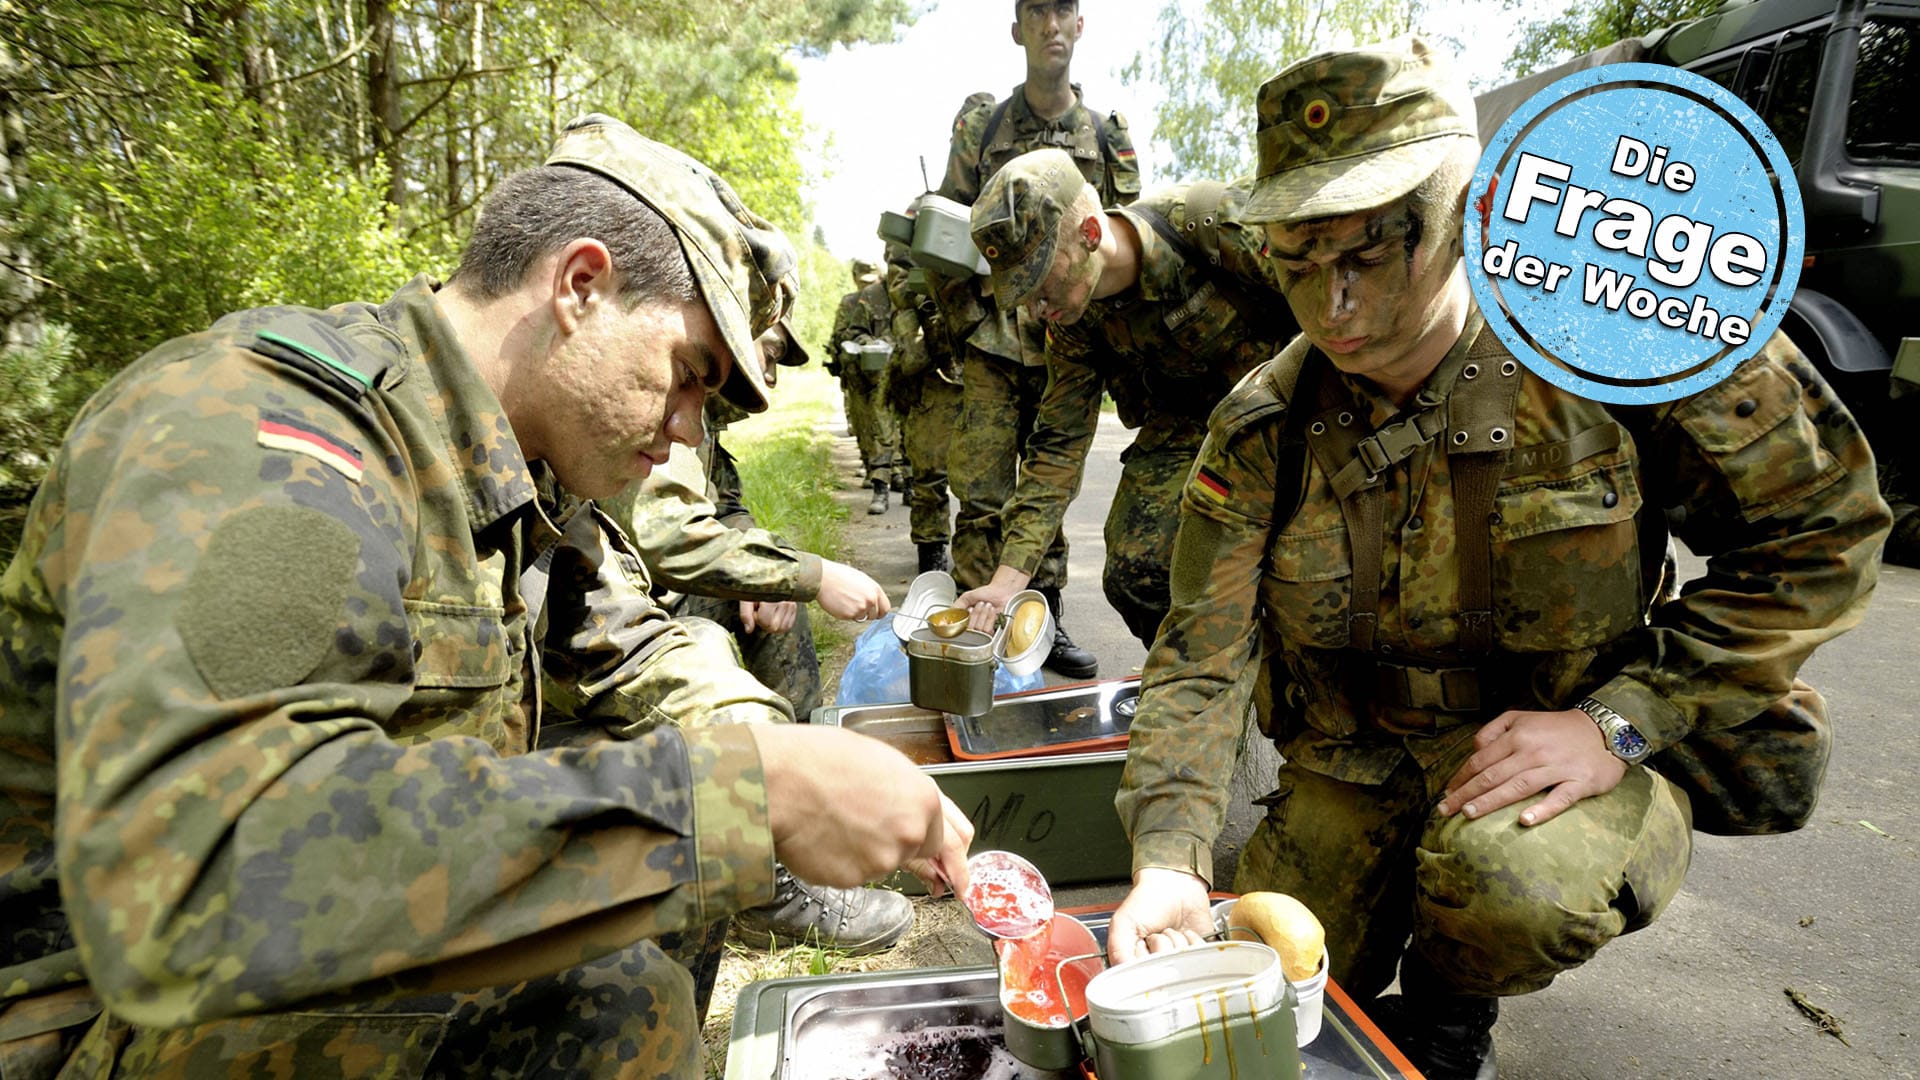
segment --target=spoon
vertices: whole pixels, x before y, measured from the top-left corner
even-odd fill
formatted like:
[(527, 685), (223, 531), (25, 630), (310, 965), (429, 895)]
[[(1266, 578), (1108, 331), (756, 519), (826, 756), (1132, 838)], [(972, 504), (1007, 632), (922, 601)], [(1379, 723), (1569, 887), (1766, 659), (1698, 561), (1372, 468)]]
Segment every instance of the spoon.
[(977, 853), (968, 860), (969, 886), (961, 899), (979, 929), (990, 937), (998, 939), (1021, 939), (1031, 937), (1050, 924), (1054, 914), (1054, 903), (1050, 888), (1033, 863), (1018, 855), (1001, 849)]

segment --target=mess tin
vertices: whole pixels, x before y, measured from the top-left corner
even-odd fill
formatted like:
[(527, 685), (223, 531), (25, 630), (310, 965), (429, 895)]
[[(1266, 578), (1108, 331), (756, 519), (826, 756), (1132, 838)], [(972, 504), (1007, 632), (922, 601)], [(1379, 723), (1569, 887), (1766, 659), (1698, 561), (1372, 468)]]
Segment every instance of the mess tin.
[(1066, 1071), (1085, 1059), (1076, 1027), (1088, 1015), (1084, 989), (1102, 969), (1104, 952), (1090, 928), (1070, 915), (1055, 913), (1046, 932), (1033, 938), (997, 942), (995, 948), (1001, 1013), (1007, 1050), (1022, 1064), (1033, 1070)]
[(1087, 983), (1085, 1047), (1100, 1080), (1235, 1080), (1246, 1077), (1293, 1077), (1301, 1075), (1301, 1061), (1295, 1033), (1294, 988), (1285, 980), (1279, 954), (1265, 944), (1227, 940), (1145, 957), (1106, 970)]
[(1038, 592), (1025, 589), (1012, 597), (1005, 610), (1015, 612), (1027, 603), (1037, 603), (1044, 614), (1034, 637), (1015, 652), (1008, 641), (1009, 621), (1003, 614), (991, 635), (969, 629), (946, 635), (934, 620), (949, 619), (959, 592), (950, 574), (931, 570), (915, 578), (894, 617), (893, 629), (904, 645), (909, 661), (910, 701), (921, 708), (968, 717), (984, 715), (992, 709), (995, 668), (1003, 667), (1016, 676), (1030, 675), (1044, 663), (1053, 639), (1053, 616)]

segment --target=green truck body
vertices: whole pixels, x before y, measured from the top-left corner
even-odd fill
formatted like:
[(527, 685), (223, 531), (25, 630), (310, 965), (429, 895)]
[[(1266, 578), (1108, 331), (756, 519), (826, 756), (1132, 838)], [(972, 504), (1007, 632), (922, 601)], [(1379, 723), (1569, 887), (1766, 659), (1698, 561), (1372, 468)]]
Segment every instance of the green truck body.
[(1565, 75), (1606, 63), (1643, 62), (1680, 66), (1723, 85), (1753, 107), (1781, 142), (1801, 191), (1807, 229), (1803, 269), (1783, 327), (1831, 380), (1867, 429), (1898, 519), (1888, 557), (1913, 565), (1920, 559), (1920, 366), (1920, 0), (1731, 0), (1712, 14), (1617, 43), (1479, 96), (1479, 121), (1483, 142), (1532, 94)]

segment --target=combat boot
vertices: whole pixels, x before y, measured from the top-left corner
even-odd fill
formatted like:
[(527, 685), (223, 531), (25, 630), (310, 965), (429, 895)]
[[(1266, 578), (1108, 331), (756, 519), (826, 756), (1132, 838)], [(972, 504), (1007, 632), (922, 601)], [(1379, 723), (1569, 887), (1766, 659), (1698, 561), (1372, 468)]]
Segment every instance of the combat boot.
[(776, 864), (775, 897), (770, 903), (738, 913), (734, 920), (734, 934), (753, 947), (771, 949), (803, 944), (860, 955), (882, 951), (895, 945), (913, 926), (913, 904), (905, 895), (885, 889), (869, 888), (844, 889), (808, 884), (794, 877), (784, 865)]
[(1090, 679), (1098, 675), (1098, 660), (1091, 652), (1076, 645), (1067, 634), (1062, 621), (1062, 598), (1059, 588), (1037, 590), (1047, 602), (1053, 614), (1054, 626), (1054, 640), (1045, 666), (1068, 678)]
[(918, 543), (918, 572), (923, 573), (934, 571), (951, 573), (952, 567), (946, 542), (940, 541)]
[(896, 469), (892, 475), (891, 488), (894, 493), (906, 494), (910, 488), (908, 478), (903, 471)]
[(870, 482), (873, 494), (867, 510), (870, 515), (884, 514), (889, 508), (889, 490), (887, 481), (877, 479)]
[(1461, 995), (1445, 987), (1435, 975), (1410, 953), (1401, 961), (1401, 994), (1379, 997), (1367, 1011), (1380, 1028), (1430, 1080), (1496, 1080), (1497, 1065), (1491, 1032), (1498, 1015), (1498, 998)]

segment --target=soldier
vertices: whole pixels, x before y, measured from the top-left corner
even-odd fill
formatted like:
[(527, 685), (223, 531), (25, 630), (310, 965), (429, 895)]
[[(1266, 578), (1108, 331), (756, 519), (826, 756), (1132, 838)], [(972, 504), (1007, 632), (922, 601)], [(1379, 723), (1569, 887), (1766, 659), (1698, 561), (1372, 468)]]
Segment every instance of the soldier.
[(1105, 391), (1114, 398), (1122, 424), (1141, 433), (1122, 455), (1123, 471), (1105, 524), (1106, 560), (1103, 583), (1107, 598), (1142, 644), (1150, 646), (1168, 606), (1168, 567), (1178, 524), (1181, 489), (1206, 432), (1206, 417), (1240, 377), (1278, 352), (1296, 328), (1262, 284), (1264, 238), (1258, 230), (1215, 225), (1246, 199), (1251, 182), (1182, 185), (1149, 195), (1128, 207), (1105, 210), (1066, 154), (1050, 149), (1023, 154), (996, 172), (972, 210), (972, 238), (992, 266), (999, 307), (1031, 310), (1047, 323), (1049, 380), (1022, 458), (1018, 488), (1005, 513), (1000, 563), (990, 583), (958, 597), (985, 630), (1037, 568), (1048, 537), (1055, 533), (1080, 485)]
[[(718, 436), (731, 420), (746, 414), (723, 401), (708, 400), (706, 438), (698, 450), (677, 446), (666, 464), (607, 503), (607, 512), (631, 537), (654, 583), (654, 598), (677, 619), (702, 618), (717, 624), (732, 636), (750, 674), (789, 702), (803, 723), (820, 704), (820, 673), (805, 602), (817, 598), (832, 616), (853, 621), (884, 605), (884, 591), (872, 578), (856, 568), (801, 550), (757, 525), (744, 504), (738, 470)], [(890, 948), (913, 927), (913, 905), (903, 894), (880, 889), (827, 887), (802, 881), (776, 864), (774, 899), (735, 916), (734, 934), (757, 948), (804, 941), (858, 956)], [(778, 365), (801, 366), (809, 360), (784, 318), (759, 337), (768, 391), (777, 384)]]
[[(1209, 929), (1207, 876), (1250, 691), (1286, 761), (1238, 865), (1235, 888), (1293, 893), (1327, 925), (1332, 977), (1364, 1001), (1398, 978), (1402, 994), (1373, 1003), (1374, 1015), (1429, 1078), (1489, 1076), (1498, 997), (1537, 991), (1618, 935), (1649, 925), (1678, 892), (1691, 855), (1691, 825), (1723, 832), (1796, 828), (1811, 810), (1830, 744), (1820, 696), (1794, 676), (1814, 647), (1858, 622), (1890, 521), (1860, 429), (1803, 356), (1780, 334), (1715, 387), (1674, 403), (1627, 408), (1584, 400), (1533, 375), (1485, 327), (1464, 274), (1461, 225), (1478, 148), (1470, 92), (1418, 38), (1380, 46), (1312, 57), (1271, 78), (1258, 92), (1258, 180), (1240, 222), (1263, 226), (1301, 336), (1221, 403), (1187, 485), (1173, 565), (1173, 606), (1151, 652), (1117, 806), (1133, 840), (1135, 885), (1114, 919), (1110, 954), (1120, 961)], [(1659, 580), (1668, 529), (1708, 561), (1708, 578), (1673, 596)]]
[[(137, 359), (83, 408), (34, 501), (20, 549), (0, 584), (0, 935), (0, 1066), (13, 1076), (218, 1075), (274, 1063), (288, 1074), (700, 1076), (694, 983), (652, 940), (767, 901), (776, 857), (808, 880), (853, 887), (905, 861), (930, 879), (965, 877), (966, 819), (908, 759), (872, 739), (784, 722), (788, 706), (647, 601), (643, 565), (590, 497), (612, 495), (700, 436), (701, 400), (713, 389), (751, 410), (765, 407), (753, 314), (769, 289), (755, 262), (767, 228), (705, 167), (602, 116), (570, 124), (549, 161), (498, 185), (449, 286), (416, 278), (385, 303), (243, 311)], [(534, 749), (559, 725), (595, 733), (560, 749)]]
[(955, 354), (938, 309), (929, 296), (910, 288), (906, 249), (890, 244), (886, 282), (893, 313), (893, 340), (896, 346), (886, 380), (888, 405), (901, 419), (901, 450), (911, 477), (907, 498), (910, 508), (910, 537), (916, 547), (919, 572), (952, 570), (948, 549), (952, 529), (948, 479), (948, 454), (961, 409), (961, 386)]
[(852, 269), (856, 290), (843, 298), (829, 343), (829, 353), (839, 358), (840, 373), (863, 457), (865, 483), (873, 492), (868, 514), (883, 514), (888, 509), (890, 486), (900, 439), (898, 423), (884, 396), (884, 374), (891, 356), (874, 354), (876, 349), (885, 354), (892, 352), (892, 308), (878, 267), (866, 260), (853, 260)]
[[(964, 590), (986, 585), (995, 571), (1005, 539), (1003, 513), (1016, 488), (1018, 467), (1046, 382), (1044, 331), (1033, 317), (997, 307), (985, 278), (948, 279), (936, 290), (941, 310), (962, 351), (964, 405), (951, 456), (950, 481), (960, 502), (953, 535), (954, 578)], [(1012, 38), (1026, 53), (1026, 81), (997, 105), (990, 93), (969, 96), (955, 120), (946, 175), (939, 194), (971, 207), (988, 178), (1009, 160), (1029, 150), (1054, 146), (1071, 155), (1084, 177), (1100, 191), (1103, 205), (1124, 205), (1139, 196), (1139, 171), (1125, 120), (1116, 111), (1102, 118), (1083, 103), (1080, 87), (1070, 81), (1071, 56), (1084, 28), (1076, 0), (1016, 0)], [(1098, 674), (1097, 658), (1071, 641), (1061, 618), (1061, 591), (1067, 576), (1067, 545), (1057, 529), (1032, 577), (1032, 586), (1046, 597), (1055, 614), (1056, 636), (1046, 665), (1065, 676), (1087, 678)]]

